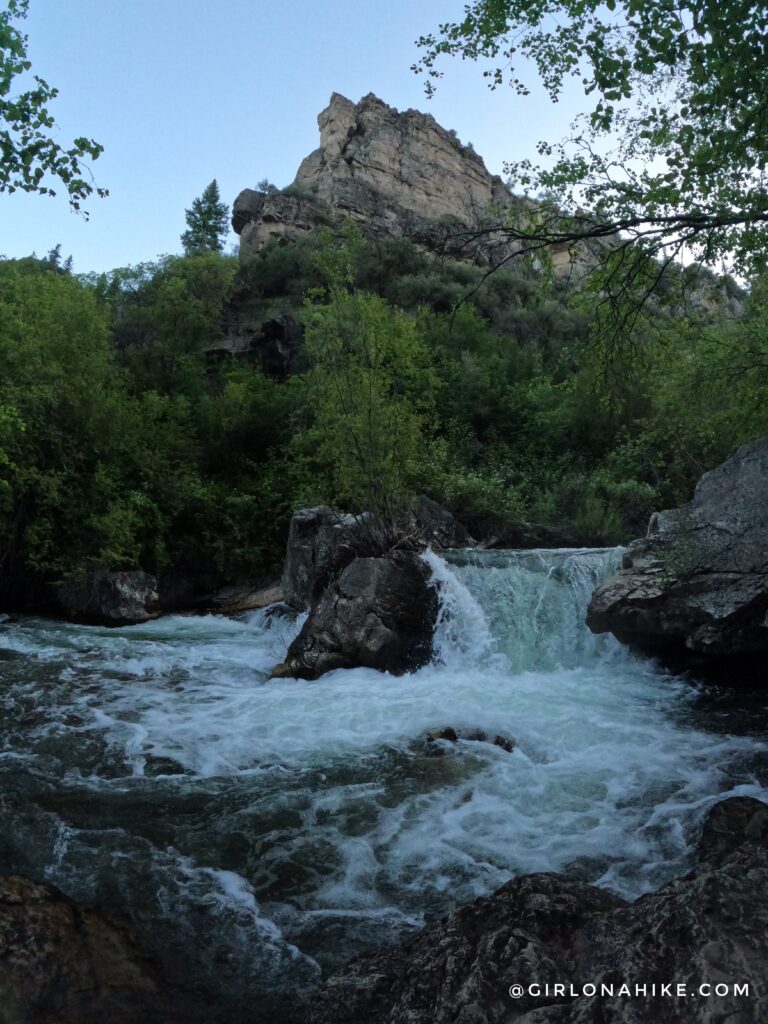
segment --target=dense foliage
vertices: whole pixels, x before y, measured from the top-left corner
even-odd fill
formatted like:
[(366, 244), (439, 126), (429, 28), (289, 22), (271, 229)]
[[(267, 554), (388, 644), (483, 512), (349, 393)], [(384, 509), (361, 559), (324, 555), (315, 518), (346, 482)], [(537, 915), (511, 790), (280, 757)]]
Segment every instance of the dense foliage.
[[(322, 501), (353, 510), (398, 508), (419, 492), (446, 503), (475, 533), (517, 544), (598, 544), (624, 541), (643, 530), (650, 511), (686, 500), (697, 477), (746, 440), (768, 430), (768, 283), (758, 280), (740, 317), (726, 316), (734, 297), (709, 277), (697, 287), (702, 314), (697, 324), (679, 314), (679, 269), (669, 269), (655, 295), (654, 331), (636, 332), (633, 358), (607, 366), (590, 338), (594, 299), (522, 262), (486, 279), (475, 265), (436, 259), (405, 241), (365, 241), (350, 232), (266, 248), (245, 262), (211, 251), (81, 279), (56, 261), (29, 259), (0, 263), (0, 576), (4, 600), (19, 603), (45, 593), (45, 585), (92, 566), (144, 567), (170, 582), (184, 578), (199, 592), (218, 583), (266, 579), (279, 568), (289, 514), (299, 504)], [(262, 322), (288, 312), (303, 325), (304, 335), (288, 376), (263, 373), (258, 344)]]

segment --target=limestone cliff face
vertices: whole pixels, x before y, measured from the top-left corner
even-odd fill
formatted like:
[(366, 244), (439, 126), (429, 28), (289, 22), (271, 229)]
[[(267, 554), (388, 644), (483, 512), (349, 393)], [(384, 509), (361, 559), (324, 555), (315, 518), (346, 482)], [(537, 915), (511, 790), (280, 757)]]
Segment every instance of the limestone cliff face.
[(328, 107), (319, 114), (320, 147), (303, 160), (293, 185), (283, 192), (268, 195), (247, 188), (237, 197), (233, 209), (233, 227), (241, 236), (241, 249), (257, 250), (272, 238), (297, 238), (324, 222), (337, 223), (347, 217), (357, 220), (368, 233), (394, 237), (406, 233), (418, 236), (439, 222), (467, 228), (481, 225), (501, 207), (508, 207), (516, 201), (502, 179), (489, 173), (481, 157), (438, 124), (433, 117), (414, 110), (399, 112), (370, 93), (357, 104), (334, 92)]

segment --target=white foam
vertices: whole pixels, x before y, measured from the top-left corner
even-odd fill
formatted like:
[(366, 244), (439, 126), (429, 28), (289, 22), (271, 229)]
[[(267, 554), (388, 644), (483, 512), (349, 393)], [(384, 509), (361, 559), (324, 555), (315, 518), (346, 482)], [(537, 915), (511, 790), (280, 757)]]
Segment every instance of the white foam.
[[(16, 681), (12, 698), (36, 701), (42, 715), (37, 733), (45, 738), (67, 729), (100, 737), (144, 786), (168, 786), (168, 776), (183, 770), (201, 791), (227, 781), (230, 803), (209, 826), (227, 831), (229, 814), (251, 842), (265, 843), (276, 863), (295, 865), (310, 879), (284, 900), (278, 883), (269, 883), (269, 912), (298, 929), (308, 915), (370, 920), (372, 928), (410, 926), (423, 914), (488, 891), (515, 873), (561, 869), (577, 858), (597, 858), (596, 878), (629, 896), (645, 891), (684, 868), (697, 824), (714, 799), (732, 792), (765, 796), (750, 768), (759, 747), (752, 739), (694, 728), (686, 711), (693, 692), (605, 637), (593, 637), (582, 623), (586, 602), (595, 583), (616, 564), (617, 551), (583, 551), (454, 554), (449, 562), (430, 551), (425, 557), (441, 600), (433, 662), (416, 673), (398, 678), (362, 669), (333, 672), (316, 682), (267, 679), (297, 628), (259, 614), (243, 619), (174, 617), (130, 629), (96, 630), (37, 621), (3, 630), (4, 644), (35, 658), (50, 674)], [(514, 752), (464, 739), (433, 759), (416, 740), (427, 731), (447, 725), (515, 738)], [(208, 862), (219, 897), (247, 904), (254, 894), (239, 874)], [(112, 790), (127, 783), (69, 765), (69, 776), (96, 790)], [(171, 759), (161, 778), (141, 780), (153, 758)]]

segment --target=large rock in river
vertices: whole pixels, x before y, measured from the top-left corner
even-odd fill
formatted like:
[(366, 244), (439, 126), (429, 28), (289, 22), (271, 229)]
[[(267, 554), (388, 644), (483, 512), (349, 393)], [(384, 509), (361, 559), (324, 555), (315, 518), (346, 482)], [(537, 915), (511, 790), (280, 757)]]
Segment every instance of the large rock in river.
[[(396, 950), (359, 957), (326, 983), (309, 1016), (312, 1024), (546, 1024), (737, 1024), (760, 1024), (768, 1018), (768, 806), (756, 800), (736, 797), (714, 806), (706, 823), (696, 870), (629, 904), (606, 891), (561, 874), (545, 873), (524, 876), (431, 925)], [(747, 985), (747, 992), (734, 992), (735, 985)]]
[(429, 545), (436, 548), (471, 547), (476, 542), (450, 512), (431, 499), (423, 495), (416, 498), (410, 511), (394, 524), (383, 522), (369, 512), (357, 515), (338, 513), (326, 506), (302, 509), (295, 513), (290, 525), (282, 583), (286, 603), (297, 610), (307, 610), (315, 603), (325, 589), (355, 557), (372, 557), (384, 555), (392, 547), (406, 544), (415, 550)]
[(157, 581), (153, 575), (140, 571), (113, 571), (97, 570), (58, 586), (56, 593), (57, 599), (66, 616), (75, 621), (96, 625), (118, 626), (142, 623), (155, 617), (160, 613)]
[(598, 587), (589, 606), (587, 623), (594, 632), (613, 632), (620, 640), (659, 654), (681, 655), (694, 664), (714, 659), (724, 663), (738, 655), (745, 659), (768, 654), (768, 436), (742, 446), (730, 459), (701, 477), (691, 502), (679, 509), (657, 513), (652, 517), (646, 537), (628, 548), (621, 572)]
[(298, 510), (293, 516), (290, 525), (282, 582), (285, 603), (298, 610), (308, 609), (320, 596), (325, 588), (336, 575), (357, 556), (379, 554), (365, 527), (365, 516), (337, 513), (326, 505)]
[(313, 679), (332, 669), (362, 666), (400, 674), (419, 667), (430, 658), (438, 605), (436, 592), (430, 581), (430, 570), (416, 553), (398, 551), (382, 557), (355, 558), (326, 590), (314, 606), (299, 635), (290, 646), (285, 661), (274, 670), (273, 675)]

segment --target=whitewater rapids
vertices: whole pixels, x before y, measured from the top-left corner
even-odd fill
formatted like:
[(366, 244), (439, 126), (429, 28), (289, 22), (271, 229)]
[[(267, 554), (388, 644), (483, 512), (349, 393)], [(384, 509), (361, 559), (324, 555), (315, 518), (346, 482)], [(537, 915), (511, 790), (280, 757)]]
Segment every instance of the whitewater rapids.
[[(3, 814), (0, 868), (50, 881), (78, 900), (119, 905), (181, 977), (192, 972), (223, 992), (311, 991), (322, 972), (364, 949), (400, 940), (430, 917), (492, 890), (515, 874), (566, 869), (632, 898), (686, 870), (699, 823), (711, 804), (729, 794), (766, 798), (766, 755), (753, 723), (765, 724), (765, 708), (738, 709), (633, 655), (609, 637), (594, 637), (582, 623), (590, 592), (615, 566), (618, 554), (611, 549), (425, 554), (441, 597), (433, 663), (400, 679), (367, 670), (336, 671), (315, 682), (268, 679), (300, 625), (264, 611), (239, 618), (171, 616), (142, 626), (110, 630), (29, 618), (0, 626), (0, 780)], [(513, 752), (479, 742), (425, 743), (424, 733), (447, 725), (515, 738)]]

